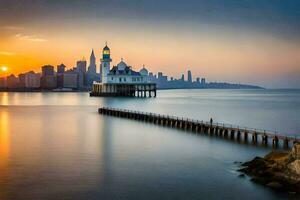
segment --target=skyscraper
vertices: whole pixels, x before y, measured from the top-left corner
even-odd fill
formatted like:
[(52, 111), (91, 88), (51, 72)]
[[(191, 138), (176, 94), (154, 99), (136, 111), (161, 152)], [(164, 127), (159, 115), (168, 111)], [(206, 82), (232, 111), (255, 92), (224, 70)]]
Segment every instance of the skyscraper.
[(192, 74), (190, 70), (188, 70), (188, 82), (191, 83), (192, 83)]
[(44, 65), (46, 66), (42, 66), (42, 75), (43, 77), (48, 76), (54, 76), (54, 67), (50, 65)]
[(181, 79), (181, 81), (184, 81), (184, 74), (182, 74)]
[(94, 54), (94, 53), (93, 49), (90, 56), (90, 63), (88, 69), (88, 73), (92, 74), (96, 74), (96, 58)]
[(97, 77), (96, 68), (96, 58), (94, 54), (94, 53), (93, 49), (90, 56), (90, 61), (87, 74), (86, 75), (86, 83), (88, 87), (91, 87), (94, 81), (96, 81), (100, 79)]
[(81, 89), (85, 87), (86, 85), (86, 60), (82, 59), (83, 60), (77, 61), (76, 69), (78, 74), (78, 85), (79, 89)]
[(63, 64), (61, 64), (57, 66), (57, 87), (59, 88), (63, 88), (63, 79), (65, 71), (66, 66)]
[(46, 66), (42, 66), (42, 72), (41, 83), (41, 87), (44, 89), (53, 89), (57, 87), (57, 81), (56, 77), (54, 73), (54, 67), (50, 65), (44, 65)]
[(58, 65), (57, 68), (57, 73), (59, 74), (63, 74), (65, 71), (66, 66), (62, 63), (63, 64)]

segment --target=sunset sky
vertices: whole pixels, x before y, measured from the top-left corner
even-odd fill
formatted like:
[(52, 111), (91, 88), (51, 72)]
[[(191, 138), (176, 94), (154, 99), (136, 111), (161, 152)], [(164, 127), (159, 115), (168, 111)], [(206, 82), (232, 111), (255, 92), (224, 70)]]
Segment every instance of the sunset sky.
[(300, 0), (159, 0), (31, 0), (0, 0), (0, 66), (8, 66), (8, 71), (0, 75), (15, 74), (31, 70), (40, 71), (40, 67), (45, 64), (57, 65), (63, 63), (69, 68), (74, 67), (77, 60), (84, 58), (88, 59), (93, 47), (97, 58), (98, 71), (101, 51), (106, 41), (111, 49), (113, 64), (117, 64), (121, 58), (135, 69), (139, 69), (144, 64), (151, 71), (156, 72), (161, 71), (170, 76), (178, 77), (189, 69), (193, 71), (193, 76), (206, 77), (208, 81), (222, 81), (248, 83), (273, 88), (300, 87)]

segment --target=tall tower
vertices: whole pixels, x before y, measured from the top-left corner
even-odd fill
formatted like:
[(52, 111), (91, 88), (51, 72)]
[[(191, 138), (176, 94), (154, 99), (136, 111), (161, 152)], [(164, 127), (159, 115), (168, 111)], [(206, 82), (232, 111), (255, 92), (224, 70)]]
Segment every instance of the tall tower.
[(192, 83), (192, 74), (190, 70), (188, 70), (188, 82), (191, 83)]
[(103, 48), (102, 55), (101, 64), (102, 82), (103, 83), (107, 83), (107, 76), (110, 70), (110, 64), (112, 60), (110, 57), (110, 50), (106, 42), (106, 46)]
[(90, 56), (90, 64), (88, 70), (89, 73), (92, 74), (96, 74), (96, 60), (93, 49), (92, 52)]

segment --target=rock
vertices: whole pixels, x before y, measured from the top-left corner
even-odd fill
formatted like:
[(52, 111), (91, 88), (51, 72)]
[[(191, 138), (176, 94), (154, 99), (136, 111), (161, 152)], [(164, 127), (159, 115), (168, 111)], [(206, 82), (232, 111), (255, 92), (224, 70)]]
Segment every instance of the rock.
[(271, 188), (274, 189), (278, 190), (281, 189), (282, 189), (283, 186), (278, 182), (274, 181), (270, 182), (265, 185)]
[(297, 160), (298, 159), (299, 161), (300, 157), (300, 144), (296, 143), (293, 147), (290, 153), (290, 158), (293, 160)]
[[(250, 181), (264, 185), (273, 189), (288, 192), (296, 192), (297, 195), (300, 195), (300, 144), (295, 144), (290, 152), (282, 151), (273, 151), (268, 154), (263, 158), (259, 157), (255, 157), (252, 161), (246, 162), (240, 166), (244, 167), (237, 171), (239, 171), (244, 173), (252, 177)], [(239, 177), (243, 177), (241, 174)]]
[(293, 171), (297, 174), (300, 175), (300, 160), (298, 160), (300, 159), (296, 160), (288, 164), (288, 168)]

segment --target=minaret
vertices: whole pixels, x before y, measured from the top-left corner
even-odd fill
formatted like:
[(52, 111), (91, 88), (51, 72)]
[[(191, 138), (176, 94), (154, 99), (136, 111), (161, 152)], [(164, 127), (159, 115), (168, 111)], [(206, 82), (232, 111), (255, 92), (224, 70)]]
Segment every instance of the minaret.
[(96, 74), (96, 60), (93, 49), (92, 48), (92, 52), (90, 56), (90, 64), (88, 70), (88, 72), (92, 74)]
[(101, 64), (102, 82), (103, 83), (107, 83), (107, 76), (110, 70), (110, 63), (112, 60), (110, 57), (110, 50), (106, 42), (106, 46), (103, 48), (102, 55)]

